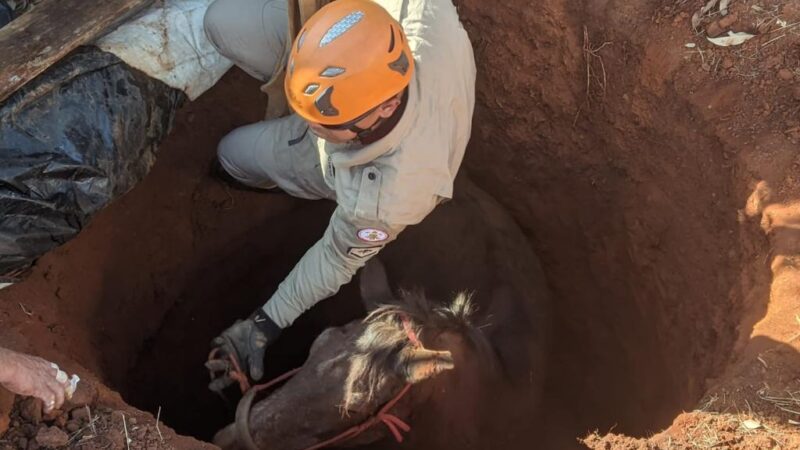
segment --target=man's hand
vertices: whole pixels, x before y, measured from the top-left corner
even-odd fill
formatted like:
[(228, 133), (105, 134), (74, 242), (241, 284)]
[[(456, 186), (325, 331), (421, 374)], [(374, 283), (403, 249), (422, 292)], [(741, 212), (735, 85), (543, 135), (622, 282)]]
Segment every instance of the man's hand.
[(65, 373), (59, 370), (58, 366), (41, 358), (18, 353), (5, 349), (0, 349), (0, 385), (18, 395), (35, 397), (42, 400), (45, 406), (44, 412), (47, 413), (62, 406), (70, 385), (69, 380)]
[(216, 376), (208, 386), (213, 391), (220, 392), (236, 380), (228, 375), (233, 368), (227, 361), (228, 357), (234, 358), (242, 371), (248, 371), (252, 380), (257, 381), (263, 377), (264, 357), (266, 349), (280, 334), (280, 329), (260, 308), (249, 318), (235, 323), (212, 341), (212, 348), (217, 351), (214, 359), (206, 363), (207, 368)]

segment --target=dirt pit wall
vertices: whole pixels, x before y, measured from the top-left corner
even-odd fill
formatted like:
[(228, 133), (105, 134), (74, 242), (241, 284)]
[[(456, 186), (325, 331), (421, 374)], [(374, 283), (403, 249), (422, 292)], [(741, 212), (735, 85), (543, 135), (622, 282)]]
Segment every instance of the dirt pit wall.
[[(733, 51), (724, 52), (696, 39), (688, 23), (697, 2), (570, 2), (547, 0), (533, 5), (521, 0), (500, 3), (463, 0), (456, 3), (474, 45), (479, 72), (473, 137), (464, 167), (517, 218), (543, 262), (554, 300), (553, 344), (549, 358), (543, 431), (536, 439), (545, 449), (578, 447), (577, 439), (596, 429), (643, 437), (669, 426), (677, 415), (727, 391), (743, 392), (741, 399), (755, 398), (767, 372), (773, 385), (790, 390), (796, 350), (791, 343), (794, 275), (790, 262), (795, 254), (791, 201), (796, 193), (791, 172), (797, 157), (797, 136), (785, 132), (796, 120), (798, 74), (783, 80), (780, 69), (797, 68), (796, 38), (788, 33), (781, 44), (758, 49), (761, 66)], [(77, 239), (42, 258), (27, 281), (0, 292), (3, 345), (39, 353), (66, 367), (81, 365), (119, 392), (128, 403), (153, 413), (161, 406), (163, 420), (181, 432), (206, 439), (233, 414), (204, 388), (203, 360), (211, 337), (262, 300), (325, 227), (331, 206), (322, 202), (304, 202), (277, 195), (231, 191), (207, 176), (216, 142), (233, 127), (259, 119), (263, 106), (255, 83), (236, 70), (205, 96), (184, 109), (151, 174), (141, 185), (99, 215)], [(328, 323), (325, 304), (299, 326), (293, 342), (271, 366), (277, 372), (303, 360), (302, 348)], [(788, 18), (793, 13), (789, 2), (764, 1), (760, 7)], [(741, 23), (756, 23), (764, 17), (745, 15), (755, 1), (742, 1)], [(789, 417), (768, 414), (773, 403), (763, 400), (764, 415), (786, 421)], [(684, 44), (695, 40), (706, 53), (689, 52)], [(737, 403), (719, 403), (711, 410), (722, 413)], [(759, 358), (780, 371), (761, 370)], [(766, 60), (779, 54), (778, 67)]]

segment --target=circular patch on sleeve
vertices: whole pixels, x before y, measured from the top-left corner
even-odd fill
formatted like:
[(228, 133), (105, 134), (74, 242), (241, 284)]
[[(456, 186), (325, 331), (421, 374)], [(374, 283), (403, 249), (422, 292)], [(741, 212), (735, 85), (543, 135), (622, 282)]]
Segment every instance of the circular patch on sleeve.
[(378, 229), (370, 228), (366, 228), (358, 230), (357, 235), (360, 240), (367, 242), (381, 242), (387, 240), (389, 236), (386, 232)]

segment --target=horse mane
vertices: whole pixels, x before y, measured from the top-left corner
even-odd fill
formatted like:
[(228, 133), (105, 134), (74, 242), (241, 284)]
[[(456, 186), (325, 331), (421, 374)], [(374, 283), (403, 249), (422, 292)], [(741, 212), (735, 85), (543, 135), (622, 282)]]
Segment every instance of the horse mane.
[(373, 401), (383, 385), (389, 381), (386, 375), (400, 373), (395, 365), (398, 360), (398, 355), (409, 343), (409, 337), (403, 325), (404, 317), (409, 320), (414, 331), (421, 341), (426, 335), (433, 335), (443, 332), (454, 332), (462, 335), (479, 357), (485, 360), (487, 366), (493, 368), (495, 359), (491, 345), (481, 330), (473, 321), (477, 309), (469, 293), (461, 293), (456, 295), (448, 305), (435, 304), (428, 299), (421, 289), (410, 291), (401, 291), (399, 297), (395, 302), (378, 307), (365, 318), (366, 327), (356, 342), (354, 354), (350, 358), (351, 363), (346, 384), (344, 410), (358, 401), (365, 402)]

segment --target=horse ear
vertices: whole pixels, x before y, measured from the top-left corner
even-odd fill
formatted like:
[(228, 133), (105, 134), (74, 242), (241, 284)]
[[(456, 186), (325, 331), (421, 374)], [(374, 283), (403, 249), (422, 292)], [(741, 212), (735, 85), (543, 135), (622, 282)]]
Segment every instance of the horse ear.
[(454, 369), (454, 362), (450, 351), (438, 351), (430, 350), (420, 347), (414, 347), (410, 346), (400, 352), (397, 367), (398, 375), (405, 379), (408, 383), (415, 384), (435, 376), (445, 371)]
[(389, 285), (388, 279), (384, 265), (377, 257), (372, 257), (361, 270), (359, 282), (362, 300), (368, 312), (384, 304), (393, 303), (394, 296)]

